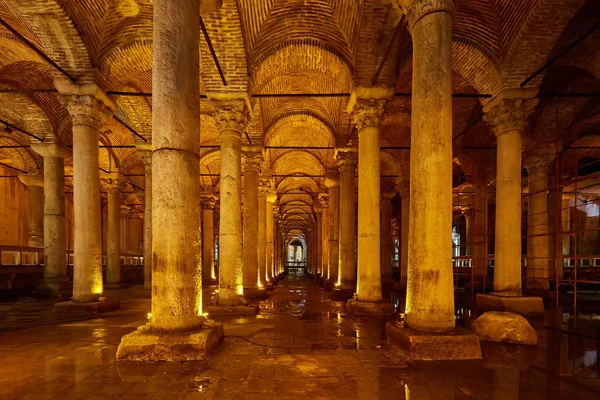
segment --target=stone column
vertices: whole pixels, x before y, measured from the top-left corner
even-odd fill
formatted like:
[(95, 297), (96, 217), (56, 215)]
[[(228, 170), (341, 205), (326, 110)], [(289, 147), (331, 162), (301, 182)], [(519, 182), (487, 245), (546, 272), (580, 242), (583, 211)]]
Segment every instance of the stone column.
[(239, 303), (243, 294), (242, 241), (241, 174), (241, 136), (247, 120), (247, 97), (239, 98), (214, 95), (215, 116), (220, 133), (220, 155), (221, 159), (220, 202), (219, 243), (219, 305), (234, 305)]
[(474, 278), (476, 282), (483, 283), (487, 277), (487, 213), (488, 209), (487, 192), (487, 186), (484, 180), (479, 180), (474, 183), (474, 199), (473, 232), (473, 242), (472, 246), (473, 252), (473, 258)]
[(573, 202), (575, 196), (571, 193), (563, 193), (562, 197), (561, 214), (561, 239), (559, 242), (561, 246), (562, 261), (559, 265), (558, 274), (559, 272), (559, 279), (563, 279), (564, 275), (564, 258), (571, 256), (573, 252), (571, 249), (571, 237), (570, 233), (571, 229), (571, 209)]
[(275, 275), (275, 268), (274, 263), (276, 259), (274, 252), (275, 252), (274, 247), (275, 227), (274, 221), (275, 209), (274, 203), (277, 201), (277, 193), (273, 190), (269, 190), (266, 199), (266, 240), (266, 269), (264, 278), (266, 282), (272, 282)]
[(322, 221), (321, 226), (321, 275), (322, 279), (326, 279), (329, 268), (329, 251), (330, 253), (329, 244), (330, 237), (329, 206), (329, 194), (320, 193), (318, 200), (321, 207), (321, 212), (319, 213), (319, 217)]
[(322, 213), (323, 209), (320, 204), (317, 197), (314, 201), (315, 226), (316, 228), (314, 232), (314, 244), (315, 252), (314, 267), (313, 271), (315, 280), (322, 272), (322, 259), (323, 251), (322, 247), (323, 225)]
[(121, 187), (118, 174), (114, 173), (112, 174), (107, 174), (101, 178), (102, 183), (106, 190), (108, 202), (107, 225), (107, 265), (106, 278), (107, 288), (117, 287), (121, 282), (121, 265), (120, 261), (121, 247), (120, 243), (121, 233), (120, 227), (121, 223)]
[(409, 233), (410, 225), (410, 187), (407, 182), (400, 187), (401, 203), (401, 211), (400, 248), (400, 280), (401, 286), (407, 286), (408, 264)]
[(73, 302), (78, 303), (97, 302), (103, 291), (101, 219), (100, 200), (99, 153), (99, 131), (104, 122), (116, 107), (114, 103), (94, 84), (76, 86), (70, 82), (57, 80), (54, 84), (62, 94), (61, 99), (72, 117), (73, 133), (74, 233), (74, 255)]
[(267, 198), (270, 187), (270, 180), (261, 179), (259, 182), (258, 205), (258, 259), (259, 279), (259, 283), (262, 287), (268, 280), (267, 255)]
[(392, 250), (393, 246), (392, 237), (392, 229), (391, 222), (392, 224), (391, 207), (391, 199), (394, 197), (395, 193), (386, 193), (382, 196), (381, 203), (381, 277), (382, 281), (391, 281), (392, 277)]
[(528, 247), (526, 275), (526, 289), (534, 289), (549, 290), (549, 273), (552, 257), (549, 244), (551, 239), (548, 233), (548, 169), (557, 154), (548, 149), (540, 151), (525, 161), (525, 167), (528, 172), (528, 190), (529, 194), (528, 201)]
[(258, 255), (259, 253), (259, 218), (258, 214), (259, 202), (259, 195), (258, 191), (259, 179), (259, 173), (262, 161), (262, 153), (254, 149), (247, 149), (242, 154), (242, 163), (244, 175), (243, 180), (243, 284), (245, 292), (258, 289), (260, 282), (259, 274), (260, 275)]
[(329, 265), (327, 275), (328, 285), (332, 288), (338, 281), (339, 246), (339, 225), (340, 217), (339, 213), (340, 199), (339, 177), (337, 171), (333, 171), (328, 174), (325, 184), (329, 190)]
[(521, 138), (527, 117), (533, 110), (537, 102), (534, 98), (537, 90), (516, 89), (505, 91), (497, 96), (484, 106), (484, 119), (491, 127), (497, 138), (496, 218), (495, 247), (494, 284), (494, 292), (504, 294), (520, 296), (522, 292), (521, 269)]
[(151, 143), (147, 143), (143, 146), (149, 147), (149, 149), (140, 149), (140, 145), (138, 145), (138, 151), (141, 159), (144, 165), (144, 169), (145, 173), (144, 178), (144, 235), (143, 239), (144, 245), (144, 291), (151, 291), (152, 287), (152, 158)]
[(214, 256), (215, 252), (214, 241), (214, 209), (216, 202), (216, 197), (212, 195), (208, 195), (201, 197), (202, 210), (202, 233), (203, 237), (202, 242), (202, 265), (203, 285), (211, 285), (216, 283), (215, 261)]
[(413, 62), (410, 171), (410, 213), (406, 315), (406, 325), (417, 330), (443, 332), (453, 330), (455, 326), (454, 315), (454, 293), (452, 271), (452, 249), (450, 237), (452, 230), (452, 69), (451, 60), (454, 1), (450, 0), (435, 1), (407, 0), (407, 18), (413, 41)]
[(473, 224), (474, 210), (471, 208), (467, 208), (463, 210), (463, 215), (465, 219), (465, 234), (466, 238), (465, 243), (465, 256), (473, 256), (473, 247), (474, 233)]
[(339, 218), (339, 247), (338, 278), (337, 285), (344, 289), (350, 290), (354, 293), (356, 281), (355, 252), (355, 228), (356, 224), (355, 215), (355, 189), (354, 176), (357, 159), (356, 151), (347, 150), (347, 151), (338, 150), (336, 155), (340, 174), (340, 195)]
[(43, 174), (36, 170), (32, 170), (27, 173), (18, 176), (19, 180), (27, 187), (27, 196), (28, 238), (28, 247), (44, 247), (44, 181)]
[(64, 158), (71, 158), (71, 153), (64, 147), (52, 141), (37, 143), (31, 145), (33, 151), (43, 156), (44, 180), (43, 224), (44, 232), (44, 280), (35, 291), (47, 295), (59, 295), (63, 293), (70, 292), (72, 284), (67, 277), (66, 252), (67, 245), (65, 216), (66, 208), (64, 184)]
[(381, 277), (380, 256), (381, 252), (380, 209), (380, 173), (379, 128), (387, 100), (393, 96), (393, 89), (373, 87), (357, 87), (352, 94), (348, 105), (347, 110), (358, 130), (358, 254), (357, 269), (358, 273), (357, 286), (358, 301), (381, 301)]

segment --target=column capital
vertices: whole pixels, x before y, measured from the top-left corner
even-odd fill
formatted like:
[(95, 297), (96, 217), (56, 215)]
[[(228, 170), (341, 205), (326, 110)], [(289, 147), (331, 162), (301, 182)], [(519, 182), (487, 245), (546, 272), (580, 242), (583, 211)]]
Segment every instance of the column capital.
[(398, 0), (399, 4), (403, 12), (407, 18), (408, 25), (411, 31), (416, 22), (425, 15), (436, 12), (445, 12), (453, 14), (455, 10), (455, 0)]
[(356, 87), (353, 91), (348, 102), (347, 111), (350, 115), (352, 122), (356, 125), (358, 130), (368, 127), (378, 127), (380, 124), (385, 111), (386, 102), (393, 97), (394, 93), (393, 89), (381, 87)]
[(273, 207), (278, 207), (278, 205), (275, 205), (278, 199), (276, 189), (275, 191), (271, 185), (268, 190), (266, 195), (267, 199), (267, 202), (273, 204)]
[(258, 184), (258, 192), (259, 197), (266, 197), (268, 196), (270, 191), (271, 191), (271, 183), (270, 179), (266, 179), (260, 178)]
[(35, 152), (43, 157), (63, 158), (64, 159), (72, 158), (72, 151), (60, 144), (55, 142), (44, 142), (42, 143), (31, 143), (31, 149)]
[(358, 161), (358, 157), (356, 149), (344, 148), (335, 148), (335, 158), (337, 159), (339, 172), (350, 171), (354, 172)]
[(318, 202), (322, 209), (323, 208), (328, 208), (329, 206), (329, 194), (323, 193), (319, 193), (318, 198), (317, 197)]
[(217, 201), (217, 200), (216, 196), (212, 195), (204, 195), (200, 197), (200, 202), (203, 209), (215, 210), (214, 209), (216, 205)]
[(410, 197), (410, 183), (406, 181), (401, 181), (397, 186), (398, 192), (400, 193), (401, 199), (405, 199)]
[(243, 132), (248, 122), (249, 118), (250, 102), (247, 93), (207, 93), (210, 99), (214, 109), (214, 117), (218, 128), (220, 132), (228, 131)]
[(554, 160), (556, 156), (556, 151), (552, 151), (552, 149), (548, 148), (547, 149), (543, 149), (527, 157), (523, 161), (523, 165), (527, 170), (529, 174), (540, 172), (547, 172), (550, 165)]
[(483, 108), (484, 115), (483, 118), (493, 131), (496, 136), (513, 131), (517, 131), (522, 132), (528, 117), (533, 111), (538, 102), (535, 97), (537, 93), (537, 89), (506, 89), (487, 103)]
[(108, 193), (120, 193), (124, 186), (123, 181), (123, 177), (119, 174), (115, 172), (111, 173), (101, 173), (100, 180), (102, 185)]
[(467, 221), (469, 221), (473, 218), (475, 211), (472, 207), (465, 207), (460, 210), (460, 211)]
[(390, 200), (395, 196), (397, 192), (395, 191), (391, 192), (385, 192), (381, 194), (381, 199), (384, 200)]
[(335, 167), (331, 167), (326, 169), (326, 175), (325, 179), (324, 184), (328, 189), (330, 189), (334, 187), (339, 187), (339, 173), (337, 168)]
[(264, 159), (263, 156), (262, 151), (257, 151), (254, 149), (242, 149), (242, 168), (243, 172), (250, 171), (261, 172), (262, 163)]
[(128, 214), (131, 209), (131, 207), (125, 204), (121, 204), (120, 207), (120, 213), (123, 218), (127, 217)]
[(69, 112), (72, 117), (73, 125), (84, 125), (99, 130), (108, 117), (109, 118), (117, 107), (116, 103), (108, 97), (104, 91), (95, 83), (80, 84), (74, 83), (66, 79), (58, 78), (53, 81), (60, 94), (59, 99), (63, 105)]
[(22, 174), (18, 175), (18, 179), (27, 187), (44, 187), (44, 180), (43, 171), (39, 170), (31, 170), (26, 174)]

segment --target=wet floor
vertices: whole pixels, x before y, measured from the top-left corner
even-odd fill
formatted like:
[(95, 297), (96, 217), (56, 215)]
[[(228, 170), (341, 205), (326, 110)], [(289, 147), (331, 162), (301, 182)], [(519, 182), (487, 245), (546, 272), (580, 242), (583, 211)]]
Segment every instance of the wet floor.
[[(483, 343), (484, 360), (455, 362), (410, 362), (402, 351), (388, 347), (385, 342), (384, 318), (351, 318), (344, 311), (343, 304), (328, 300), (328, 294), (304, 276), (288, 276), (272, 293), (269, 300), (260, 303), (260, 313), (255, 317), (220, 317), (216, 319), (224, 323), (226, 337), (223, 346), (210, 359), (201, 362), (167, 363), (115, 362), (115, 354), (120, 338), (145, 322), (149, 300), (124, 301), (123, 310), (100, 319), (77, 321), (45, 320), (34, 328), (0, 332), (0, 399), (333, 399), (600, 399), (600, 371), (597, 360), (599, 346), (595, 334), (595, 319), (580, 321), (579, 325), (588, 326), (576, 335), (565, 333), (574, 320), (567, 314), (556, 313), (548, 329), (549, 319), (532, 321), (540, 336), (540, 346), (526, 347)], [(471, 317), (470, 310), (458, 308), (459, 319), (464, 322)]]

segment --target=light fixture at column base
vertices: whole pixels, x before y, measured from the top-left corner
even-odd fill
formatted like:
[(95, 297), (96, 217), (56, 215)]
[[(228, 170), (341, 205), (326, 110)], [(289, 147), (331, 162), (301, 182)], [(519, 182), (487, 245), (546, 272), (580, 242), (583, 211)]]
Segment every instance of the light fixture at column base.
[(357, 299), (351, 299), (346, 302), (346, 308), (351, 314), (356, 315), (389, 315), (394, 313), (394, 308), (391, 302), (377, 301), (378, 302), (370, 301), (360, 301)]
[(524, 316), (545, 316), (545, 311), (543, 301), (541, 297), (521, 296), (517, 296), (503, 293), (493, 292), (489, 294), (476, 294), (476, 305), (477, 309), (484, 312), (487, 311), (503, 311), (515, 313)]
[(120, 290), (127, 289), (131, 286), (129, 284), (123, 283), (116, 283), (114, 284), (104, 284), (103, 287), (104, 290)]
[(354, 296), (355, 290), (353, 287), (338, 286), (333, 289), (333, 300), (340, 301), (346, 301), (350, 299)]
[(204, 324), (200, 329), (191, 331), (181, 332), (154, 331), (150, 329), (139, 329), (122, 337), (116, 356), (117, 360), (142, 361), (184, 361), (203, 360), (223, 342), (224, 336), (223, 325), (220, 323)]
[(70, 314), (79, 314), (100, 313), (115, 310), (120, 308), (120, 300), (101, 298), (100, 301), (88, 302), (78, 302), (68, 301), (55, 303), (53, 311), (57, 313)]
[(386, 322), (386, 332), (388, 341), (393, 345), (407, 349), (412, 360), (466, 360), (481, 359), (482, 357), (480, 344), (478, 336), (466, 329), (458, 326), (453, 330), (448, 332), (432, 332), (418, 331), (407, 327), (401, 328), (397, 327), (394, 322)]

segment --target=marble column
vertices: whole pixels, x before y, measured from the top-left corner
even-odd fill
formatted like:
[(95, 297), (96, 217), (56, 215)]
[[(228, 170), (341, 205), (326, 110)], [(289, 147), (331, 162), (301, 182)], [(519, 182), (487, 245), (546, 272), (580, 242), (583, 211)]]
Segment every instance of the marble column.
[(465, 219), (465, 234), (466, 238), (465, 243), (465, 256), (473, 256), (473, 245), (474, 235), (473, 222), (474, 212), (473, 208), (467, 208), (463, 210), (463, 215)]
[(266, 197), (266, 220), (265, 224), (266, 234), (266, 269), (264, 278), (266, 282), (273, 281), (273, 277), (275, 276), (275, 267), (274, 263), (276, 259), (274, 251), (275, 224), (274, 222), (275, 208), (274, 204), (277, 200), (277, 193), (273, 190), (269, 190)]
[(327, 276), (327, 280), (333, 285), (338, 282), (339, 245), (339, 223), (340, 217), (339, 213), (340, 197), (339, 176), (337, 171), (333, 171), (328, 174), (325, 184), (328, 188), (329, 194), (329, 258)]
[(244, 289), (257, 289), (260, 284), (260, 276), (258, 253), (259, 255), (259, 210), (259, 172), (263, 160), (261, 151), (252, 149), (242, 153), (242, 165), (244, 174), (243, 179), (243, 283)]
[(64, 158), (71, 158), (71, 152), (56, 142), (49, 140), (47, 142), (32, 144), (32, 150), (44, 157), (44, 182), (43, 222), (44, 232), (44, 280), (36, 290), (48, 294), (58, 294), (62, 291), (70, 291), (72, 285), (67, 276), (66, 252), (67, 246), (65, 213), (66, 209), (64, 182)]
[(390, 281), (392, 278), (392, 251), (393, 247), (392, 236), (392, 231), (391, 200), (395, 194), (395, 193), (386, 193), (382, 195), (381, 204), (381, 259), (380, 263), (381, 267), (381, 277), (382, 281)]
[(408, 25), (413, 39), (413, 61), (410, 174), (410, 214), (406, 314), (406, 324), (413, 329), (438, 332), (452, 331), (455, 327), (454, 314), (454, 292), (452, 270), (452, 249), (450, 237), (452, 230), (452, 26), (454, 7), (454, 0), (432, 1), (406, 0)]
[(117, 106), (95, 84), (75, 85), (68, 81), (54, 81), (61, 95), (61, 99), (72, 117), (73, 131), (73, 180), (74, 202), (74, 260), (73, 293), (72, 299), (74, 303), (85, 303), (97, 301), (103, 292), (102, 261), (101, 213), (100, 204), (99, 147), (99, 131), (103, 124)]
[(259, 281), (259, 285), (264, 285), (268, 279), (267, 256), (267, 198), (270, 188), (270, 180), (261, 179), (259, 182), (258, 205), (258, 259)]
[(400, 187), (401, 203), (401, 210), (400, 249), (400, 282), (402, 286), (407, 286), (408, 264), (408, 252), (409, 240), (410, 218), (410, 187), (407, 182)]
[(246, 96), (234, 98), (232, 93), (231, 97), (223, 96), (214, 96), (215, 117), (220, 134), (220, 155), (221, 159), (219, 245), (219, 305), (235, 305), (240, 303), (243, 292), (242, 234), (241, 167), (241, 136), (246, 124), (248, 112)]
[(548, 233), (548, 169), (557, 154), (550, 149), (543, 149), (525, 160), (525, 167), (528, 172), (528, 216), (527, 220), (528, 226), (528, 247), (526, 277), (526, 289), (535, 289), (548, 290), (551, 264), (553, 270), (553, 256), (550, 252), (550, 242), (551, 238)]
[(214, 210), (216, 202), (216, 197), (212, 195), (201, 196), (202, 212), (202, 249), (202, 265), (203, 285), (211, 285), (216, 283), (215, 259), (214, 234)]
[(393, 96), (393, 89), (374, 87), (356, 87), (351, 95), (347, 110), (358, 130), (358, 228), (357, 293), (359, 301), (381, 301), (382, 297), (381, 284), (381, 269), (380, 193), (380, 170), (379, 129), (385, 108), (386, 101)]
[(355, 229), (356, 225), (355, 212), (355, 188), (354, 175), (356, 166), (357, 158), (356, 152), (351, 150), (346, 151), (338, 150), (336, 154), (340, 176), (340, 195), (339, 218), (339, 247), (338, 280), (337, 285), (346, 288), (355, 288), (356, 280), (355, 249)]
[(474, 182), (474, 204), (473, 227), (473, 242), (472, 246), (473, 252), (473, 264), (475, 279), (476, 282), (484, 282), (487, 277), (487, 214), (488, 210), (487, 189), (486, 181), (479, 180)]
[(106, 190), (108, 202), (107, 225), (107, 260), (106, 283), (109, 285), (117, 285), (121, 283), (121, 262), (120, 264), (121, 245), (120, 241), (121, 235), (121, 186), (118, 174), (107, 174), (101, 178), (102, 183)]
[(321, 207), (321, 211), (319, 215), (322, 221), (321, 226), (321, 261), (320, 265), (321, 271), (321, 277), (326, 280), (329, 267), (329, 251), (330, 253), (329, 244), (330, 235), (329, 208), (329, 195), (322, 192), (319, 196), (318, 200)]
[(152, 329), (162, 331), (197, 330), (202, 324), (202, 277), (199, 268), (200, 242), (199, 165), (200, 115), (199, 92), (199, 0), (154, 0), (152, 99), (152, 250)]
[(152, 289), (152, 158), (151, 143), (147, 143), (146, 145), (149, 149), (140, 148), (138, 144), (138, 151), (141, 159), (144, 165), (144, 230), (143, 234), (144, 256), (144, 290), (149, 291)]
[(27, 203), (28, 233), (28, 247), (44, 247), (44, 181), (43, 174), (39, 171), (29, 171), (28, 174), (19, 175), (19, 179), (27, 188)]
[(538, 101), (533, 98), (538, 90), (520, 89), (506, 90), (486, 104), (484, 108), (484, 120), (490, 125), (497, 139), (496, 208), (495, 243), (494, 293), (520, 296), (522, 292), (521, 266), (521, 139), (523, 130), (528, 116), (533, 110)]

